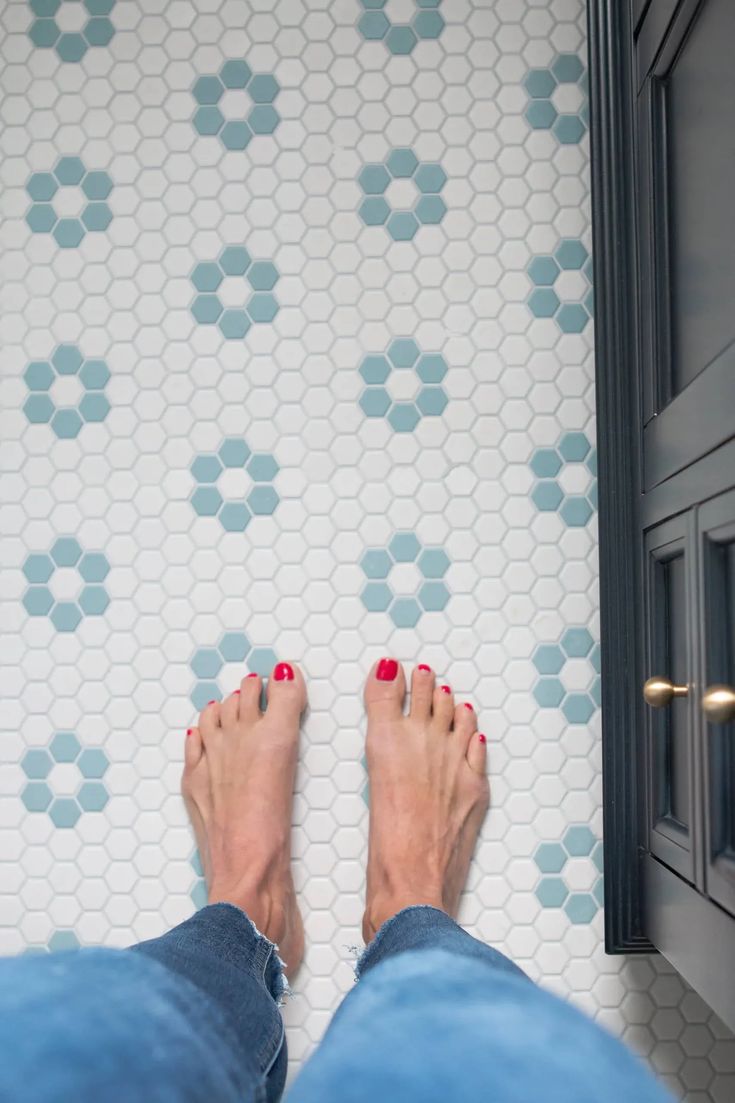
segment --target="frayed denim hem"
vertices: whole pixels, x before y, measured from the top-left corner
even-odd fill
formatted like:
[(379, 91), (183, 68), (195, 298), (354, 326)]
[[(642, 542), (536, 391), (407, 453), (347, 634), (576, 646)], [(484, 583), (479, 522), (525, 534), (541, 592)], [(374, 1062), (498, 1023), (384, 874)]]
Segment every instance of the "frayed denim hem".
[(266, 963), (271, 954), (276, 964), (275, 974), (273, 978), (273, 986), (275, 990), (271, 993), (279, 1009), (283, 1006), (285, 1001), (292, 993), (290, 986), (285, 974), (286, 964), (279, 955), (279, 946), (262, 933), (252, 919), (239, 906), (226, 902), (222, 902), (215, 905), (207, 905), (211, 907), (232, 909), (245, 919), (256, 938), (264, 943), (268, 952), (265, 958)]
[(371, 964), (373, 956), (378, 953), (383, 942), (396, 924), (409, 913), (420, 912), (434, 912), (443, 919), (455, 923), (446, 913), (430, 905), (422, 904), (418, 905), (412, 905), (402, 909), (382, 924), (372, 941), (363, 951), (353, 966), (356, 981), (360, 980), (363, 973)]

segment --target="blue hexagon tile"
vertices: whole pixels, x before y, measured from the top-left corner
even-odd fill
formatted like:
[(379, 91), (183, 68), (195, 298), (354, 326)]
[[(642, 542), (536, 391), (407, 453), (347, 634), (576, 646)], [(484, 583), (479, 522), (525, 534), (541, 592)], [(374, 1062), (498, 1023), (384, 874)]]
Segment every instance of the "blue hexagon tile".
[(74, 828), (84, 812), (102, 812), (110, 799), (104, 778), (110, 764), (106, 753), (101, 747), (83, 747), (75, 733), (68, 731), (54, 732), (46, 748), (35, 747), (26, 751), (21, 760), (21, 767), (26, 779), (21, 795), (22, 803), (30, 813), (47, 813), (56, 828)]
[(527, 274), (532, 287), (527, 299), (528, 309), (535, 318), (553, 318), (561, 331), (568, 334), (582, 333), (593, 315), (592, 266), (588, 250), (579, 239), (567, 238), (560, 241), (552, 254), (534, 256), (527, 266)]
[(530, 469), (535, 480), (531, 492), (531, 498), (538, 511), (557, 513), (568, 527), (584, 528), (596, 512), (598, 503), (596, 451), (587, 435), (582, 432), (567, 432), (560, 438), (555, 447), (542, 447), (535, 450), (530, 462)]
[(192, 123), (200, 136), (218, 136), (224, 147), (229, 150), (245, 151), (255, 135), (273, 134), (281, 120), (275, 104), (280, 88), (277, 78), (271, 73), (255, 73), (244, 59), (230, 59), (225, 62), (217, 74), (198, 76), (193, 85), (192, 92), (196, 105)]
[(59, 439), (77, 438), (84, 424), (103, 422), (111, 407), (104, 391), (111, 375), (104, 358), (85, 358), (76, 344), (59, 345), (47, 360), (35, 360), (28, 364), (24, 372), (24, 379), (29, 395), (23, 405), (23, 411), (30, 424), (48, 424)]
[(383, 43), (391, 54), (401, 56), (410, 55), (420, 40), (435, 40), (439, 38), (445, 26), (444, 19), (440, 11), (441, 0), (406, 0), (404, 15), (410, 17), (404, 22), (391, 16), (391, 4), (386, 0), (359, 0), (363, 12), (358, 21), (358, 29), (363, 38), (369, 41), (378, 41)]
[(534, 890), (537, 899), (542, 908), (562, 908), (571, 922), (576, 925), (590, 923), (603, 905), (603, 846), (588, 825), (574, 824), (567, 827), (560, 841), (547, 841), (538, 845), (532, 857), (540, 875)]
[(278, 660), (272, 647), (254, 647), (244, 632), (230, 631), (223, 634), (215, 646), (198, 648), (191, 657), (189, 665), (196, 680), (190, 695), (191, 701), (197, 711), (201, 711), (211, 700), (220, 700), (236, 689), (245, 672), (257, 674), (264, 678), (270, 674)]
[(70, 249), (78, 247), (88, 232), (102, 232), (108, 229), (113, 216), (108, 201), (114, 185), (106, 170), (88, 170), (79, 156), (63, 156), (50, 171), (38, 171), (31, 174), (24, 186), (31, 202), (24, 217), (33, 234), (52, 234), (60, 248)]
[(367, 580), (359, 596), (367, 612), (386, 612), (397, 628), (414, 628), (424, 613), (439, 612), (445, 609), (450, 599), (450, 592), (444, 578), (451, 564), (444, 548), (433, 546), (424, 547), (414, 532), (396, 532), (384, 548), (368, 548), (362, 556), (359, 564)]
[(32, 17), (28, 34), (34, 46), (42, 48), (54, 48), (60, 60), (64, 62), (81, 62), (90, 48), (108, 46), (115, 33), (115, 27), (111, 17), (117, 0), (45, 0), (27, 0)]
[(207, 890), (203, 867), (198, 849), (195, 850), (190, 859), (190, 864), (195, 876), (195, 879), (189, 893), (192, 903), (197, 911), (207, 904)]
[(587, 724), (600, 705), (600, 650), (587, 627), (568, 627), (555, 643), (540, 643), (533, 652), (532, 661), (537, 673), (537, 678), (532, 690), (534, 698), (541, 708), (560, 708), (568, 724)]
[(218, 326), (223, 336), (230, 340), (244, 339), (253, 324), (272, 322), (280, 308), (273, 290), (280, 276), (274, 264), (267, 260), (254, 260), (244, 246), (226, 246), (215, 261), (200, 262), (196, 265), (190, 276), (195, 292), (190, 311), (199, 324)]
[(589, 113), (587, 97), (587, 76), (585, 66), (577, 54), (568, 53), (557, 55), (547, 67), (529, 69), (523, 81), (523, 86), (529, 98), (524, 117), (531, 128), (539, 130), (550, 130), (560, 144), (569, 145), (578, 144), (586, 133), (589, 121)]
[(111, 567), (104, 552), (84, 550), (76, 538), (65, 536), (56, 539), (48, 552), (35, 552), (28, 555), (23, 565), (23, 573), (28, 584), (23, 595), (22, 602), (28, 615), (34, 617), (48, 617), (57, 631), (66, 633), (75, 631), (84, 617), (103, 615), (111, 601), (105, 583)]
[(370, 227), (383, 226), (393, 241), (408, 241), (414, 238), (421, 225), (438, 225), (448, 211), (441, 194), (448, 177), (440, 163), (419, 162), (414, 150), (407, 148), (396, 148), (390, 152), (382, 163), (369, 163), (362, 168), (358, 176), (358, 182), (364, 196), (359, 208), (359, 215), (365, 225)]
[(273, 483), (279, 471), (279, 465), (272, 454), (264, 452), (253, 453), (244, 438), (228, 438), (222, 442), (217, 452), (200, 454), (193, 461), (190, 468), (195, 487), (191, 495), (191, 505), (199, 517), (217, 517), (223, 529), (229, 532), (244, 532), (255, 515), (273, 515), (280, 500)]
[(364, 357), (359, 368), (359, 373), (365, 385), (358, 403), (367, 418), (384, 418), (396, 433), (406, 433), (414, 430), (422, 417), (442, 415), (449, 400), (442, 384), (448, 369), (442, 354), (422, 352), (413, 338), (397, 338), (391, 341), (385, 352)]

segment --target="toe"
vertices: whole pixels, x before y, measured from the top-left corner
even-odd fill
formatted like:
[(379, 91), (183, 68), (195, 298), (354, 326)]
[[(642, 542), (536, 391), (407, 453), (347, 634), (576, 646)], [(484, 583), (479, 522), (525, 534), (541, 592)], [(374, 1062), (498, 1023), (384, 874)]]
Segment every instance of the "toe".
[(195, 727), (187, 730), (186, 737), (184, 757), (185, 765), (185, 771), (191, 771), (197, 766), (201, 759), (204, 752), (204, 748), (199, 728)]
[(410, 712), (411, 716), (419, 720), (425, 720), (430, 718), (435, 681), (433, 672), (429, 666), (422, 663), (415, 668), (412, 675), (411, 690), (411, 701)]
[(262, 681), (258, 674), (251, 672), (242, 679), (240, 687), (239, 704), (239, 719), (247, 723), (251, 723), (258, 719), (261, 714), (260, 706), (262, 689)]
[(199, 732), (205, 747), (209, 741), (216, 737), (221, 730), (220, 715), (220, 703), (214, 700), (208, 703), (201, 713), (199, 719)]
[(403, 705), (406, 688), (405, 675), (401, 664), (393, 658), (381, 658), (372, 668), (365, 685), (364, 697), (369, 719), (396, 719), (403, 715)]
[(466, 756), (468, 764), (472, 770), (484, 777), (487, 771), (487, 743), (485, 735), (475, 731), (471, 736)]
[(304, 678), (298, 667), (293, 662), (278, 662), (274, 668), (268, 681), (266, 689), (267, 705), (268, 714), (278, 712), (290, 718), (298, 718), (306, 706), (306, 690)]
[(230, 729), (237, 724), (239, 717), (239, 701), (240, 691), (238, 688), (226, 698), (220, 705), (220, 720), (222, 728), (226, 730)]
[(453, 722), (453, 729), (460, 739), (464, 740), (464, 744), (466, 748), (472, 734), (477, 730), (477, 719), (475, 711), (470, 702), (463, 702), (455, 706)]
[(436, 686), (433, 696), (433, 716), (436, 723), (444, 730), (449, 731), (453, 721), (455, 708), (454, 703), (454, 697), (450, 686), (445, 683)]

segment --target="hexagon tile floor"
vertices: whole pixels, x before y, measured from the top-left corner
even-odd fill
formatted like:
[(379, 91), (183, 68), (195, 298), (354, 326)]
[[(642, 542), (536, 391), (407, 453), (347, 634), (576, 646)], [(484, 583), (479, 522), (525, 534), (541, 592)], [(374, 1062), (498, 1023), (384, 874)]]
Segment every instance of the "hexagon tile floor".
[(582, 0), (10, 0), (2, 6), (2, 266), (0, 424), (2, 737), (0, 741), (0, 948), (7, 953), (93, 943), (124, 945), (182, 920), (202, 899), (201, 874), (178, 791), (185, 729), (201, 701), (228, 691), (243, 668), (267, 671), (277, 655), (301, 661), (312, 686), (296, 805), (297, 874), (309, 941), (306, 963), (286, 1012), (294, 1067), (317, 1041), (352, 977), (350, 947), (358, 943), (367, 817), (360, 687), (370, 662), (383, 652), (430, 663), (476, 704), (491, 746), (494, 798), (463, 904), (464, 923), (636, 1046), (689, 1103), (735, 1099), (735, 1041), (660, 958), (608, 959), (602, 950), (599, 673), (585, 21)]

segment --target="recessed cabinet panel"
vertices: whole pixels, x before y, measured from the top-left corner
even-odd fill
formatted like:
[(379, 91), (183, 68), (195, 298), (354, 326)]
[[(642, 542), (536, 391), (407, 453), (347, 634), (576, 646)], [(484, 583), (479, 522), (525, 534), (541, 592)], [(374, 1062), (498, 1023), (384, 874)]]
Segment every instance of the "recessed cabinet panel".
[(704, 757), (705, 795), (704, 799), (706, 892), (712, 898), (735, 915), (735, 724), (735, 492), (730, 492), (703, 505), (699, 512), (701, 586), (704, 596), (703, 640), (704, 648), (701, 698), (704, 739)]
[(678, 394), (735, 339), (735, 315), (731, 307), (735, 293), (735, 268), (732, 262), (732, 247), (735, 236), (735, 163), (732, 121), (735, 99), (735, 67), (732, 60), (735, 41), (735, 4), (730, 0), (717, 0), (704, 5), (686, 36), (664, 86), (668, 163), (670, 276), (671, 280), (670, 341), (672, 395)]
[(648, 794), (650, 849), (655, 855), (688, 880), (694, 880), (694, 859), (692, 847), (694, 796), (694, 745), (691, 690), (691, 601), (689, 516), (685, 514), (658, 527), (649, 534), (647, 545), (647, 599), (650, 627), (648, 645), (647, 676), (666, 679), (680, 689), (668, 702), (646, 708), (648, 759)]

